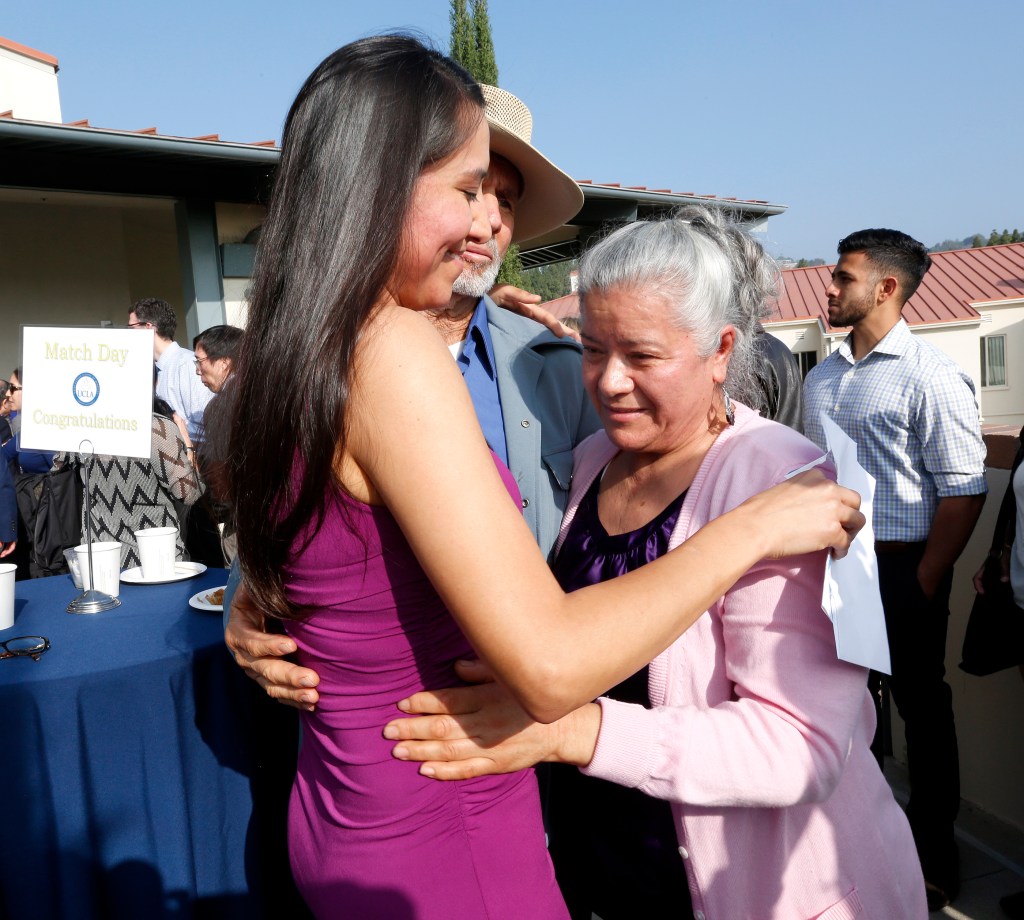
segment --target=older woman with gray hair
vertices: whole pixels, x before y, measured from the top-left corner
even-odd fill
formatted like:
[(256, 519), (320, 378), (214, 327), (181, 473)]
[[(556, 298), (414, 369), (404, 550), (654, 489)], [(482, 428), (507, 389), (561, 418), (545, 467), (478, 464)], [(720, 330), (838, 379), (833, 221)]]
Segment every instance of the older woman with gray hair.
[[(908, 824), (869, 751), (875, 719), (862, 668), (837, 660), (832, 625), (820, 608), (826, 553), (759, 562), (659, 657), (596, 701), (549, 725), (531, 721), (480, 663), (461, 665), (461, 676), (478, 686), (415, 695), (399, 705), (406, 712), (427, 714), (390, 723), (384, 734), (402, 740), (393, 751), (399, 759), (426, 761), (420, 771), (439, 779), (458, 779), (553, 760), (577, 766), (553, 776), (548, 815), (552, 858), (573, 917), (691, 916), (717, 918), (925, 917), (924, 884)], [(584, 380), (605, 427), (577, 448), (570, 503), (560, 536), (554, 572), (567, 592), (617, 577), (667, 553), (703, 526), (818, 457), (821, 452), (796, 432), (763, 418), (745, 402), (756, 399), (753, 342), (766, 301), (774, 291), (776, 268), (755, 240), (716, 212), (694, 208), (662, 222), (640, 222), (623, 227), (594, 246), (580, 264)]]

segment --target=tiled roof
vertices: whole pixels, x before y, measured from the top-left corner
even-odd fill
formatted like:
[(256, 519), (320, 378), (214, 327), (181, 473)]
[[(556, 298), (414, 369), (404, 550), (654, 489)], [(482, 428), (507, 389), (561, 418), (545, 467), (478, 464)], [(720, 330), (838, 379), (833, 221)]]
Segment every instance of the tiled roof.
[(569, 294), (544, 303), (543, 307), (554, 315), (559, 320), (579, 315), (579, 301), (578, 296), (574, 293)]
[[(909, 325), (937, 324), (979, 319), (978, 311), (971, 305), (995, 301), (1024, 299), (1024, 242), (932, 254), (932, 265), (918, 290), (905, 307), (903, 313)], [(825, 292), (830, 282), (833, 265), (783, 270), (783, 294), (780, 298), (778, 314), (764, 323), (820, 319), (827, 331), (836, 331), (828, 324)], [(545, 303), (544, 307), (560, 319), (579, 314), (578, 296), (570, 294)]]
[[(1024, 299), (1024, 243), (1001, 245), (936, 253), (932, 253), (932, 265), (918, 290), (904, 308), (903, 314), (909, 325), (941, 324), (977, 319), (979, 315), (973, 304), (995, 301)], [(778, 305), (778, 316), (766, 323), (813, 319), (820, 319), (827, 331), (836, 331), (828, 324), (826, 290), (830, 282), (833, 265), (783, 270), (784, 289)]]

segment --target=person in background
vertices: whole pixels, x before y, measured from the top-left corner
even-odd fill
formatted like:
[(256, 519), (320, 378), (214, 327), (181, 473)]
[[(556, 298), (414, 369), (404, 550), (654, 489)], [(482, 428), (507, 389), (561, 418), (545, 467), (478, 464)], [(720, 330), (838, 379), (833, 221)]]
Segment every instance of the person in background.
[[(187, 558), (178, 509), (187, 509), (197, 501), (203, 492), (203, 487), (191, 459), (193, 449), (185, 422), (163, 399), (155, 397), (152, 420), (150, 458), (142, 458), (96, 454), (91, 459), (80, 456), (83, 483), (85, 479), (85, 463), (89, 463), (89, 478), (92, 495), (91, 507), (94, 539), (98, 541), (116, 540), (128, 547), (121, 567), (129, 568), (141, 565), (134, 533), (138, 529), (174, 526), (177, 530), (176, 558)], [(54, 469), (58, 469), (77, 455), (63, 452), (55, 456)], [(87, 537), (86, 506), (83, 506), (82, 539)]]
[(44, 573), (38, 567), (34, 558), (31, 513), (35, 492), (31, 483), (50, 470), (54, 456), (53, 452), (34, 449), (26, 449), (21, 446), (21, 414), (23, 402), (23, 377), (21, 367), (13, 369), (7, 383), (4, 403), (7, 413), (6, 421), (11, 434), (0, 449), (0, 460), (9, 470), (20, 506), (18, 516), (18, 536), (13, 557), (8, 560), (18, 565), (16, 578), (20, 580), (37, 577)]
[[(869, 229), (853, 233), (838, 243), (839, 259), (826, 292), (830, 325), (852, 329), (834, 352), (809, 372), (804, 387), (806, 433), (824, 450), (826, 442), (820, 416), (824, 413), (858, 444), (858, 460), (876, 481), (873, 523), (881, 593), (891, 657), (891, 676), (885, 679), (905, 727), (911, 792), (907, 812), (922, 864), (930, 909), (939, 910), (958, 895), (961, 880), (953, 826), (960, 804), (959, 762), (951, 689), (944, 679), (949, 600), (954, 566), (975, 527), (987, 490), (978, 406), (971, 377), (939, 349), (911, 333), (901, 313), (932, 263), (926, 248), (908, 235), (891, 229)], [(875, 738), (876, 755), (881, 765), (884, 739), (880, 731)], [(883, 675), (872, 674), (872, 685), (880, 689)]]
[(154, 358), (158, 374), (156, 395), (167, 402), (173, 411), (185, 420), (190, 437), (194, 439), (201, 437), (203, 413), (213, 395), (196, 375), (195, 355), (174, 341), (178, 320), (174, 309), (167, 301), (157, 298), (146, 298), (137, 301), (130, 309), (128, 324), (129, 328), (148, 328), (154, 331)]
[(6, 443), (13, 435), (9, 418), (11, 411), (9, 381), (0, 379), (0, 446)]
[[(10, 464), (0, 458), (0, 556), (10, 555), (14, 550), (17, 539), (17, 501), (14, 494), (14, 479), (10, 472)], [(11, 438), (10, 425), (6, 419), (10, 414), (9, 390), (7, 380), (0, 380), (0, 390), (3, 394), (0, 398), (0, 445), (6, 444)]]
[(15, 551), (18, 537), (18, 512), (14, 484), (9, 465), (5, 462), (0, 462), (0, 558), (7, 557)]
[(221, 392), (233, 372), (238, 353), (245, 331), (232, 325), (218, 325), (209, 328), (198, 334), (193, 341), (195, 371), (204, 385), (215, 395)]
[(786, 425), (796, 431), (803, 434), (803, 411), (802, 382), (796, 358), (789, 348), (779, 339), (766, 331), (759, 325), (754, 341), (757, 358), (755, 373), (761, 393), (761, 412), (765, 417)]
[(207, 491), (193, 509), (188, 518), (186, 545), (192, 559), (210, 566), (220, 567), (233, 561), (236, 554), (234, 526), (226, 499), (227, 490), (223, 483), (226, 448), (231, 411), (231, 379), (245, 330), (229, 325), (217, 325), (209, 328), (198, 334), (193, 341), (196, 373), (214, 396), (205, 409), (202, 440), (197, 443), (194, 456)]
[(9, 410), (8, 420), (13, 436), (1, 447), (3, 458), (12, 465), (15, 473), (46, 473), (51, 467), (54, 453), (35, 449), (22, 449), (21, 444), (21, 412), (23, 401), (22, 373), (20, 367), (13, 370), (7, 385), (7, 403)]

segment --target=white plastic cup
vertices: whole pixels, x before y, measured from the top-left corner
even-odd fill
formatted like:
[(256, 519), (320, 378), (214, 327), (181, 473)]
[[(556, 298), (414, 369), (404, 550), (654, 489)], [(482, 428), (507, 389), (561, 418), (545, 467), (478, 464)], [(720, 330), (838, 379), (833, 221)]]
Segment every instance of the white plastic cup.
[(143, 529), (134, 532), (138, 547), (143, 579), (147, 581), (154, 581), (172, 578), (175, 572), (177, 527), (161, 527)]
[(9, 563), (1, 563), (0, 568), (0, 631), (12, 628), (14, 624), (14, 597), (16, 565)]
[(82, 582), (79, 567), (77, 554), (73, 548), (64, 550), (64, 554), (74, 585), (77, 590), (82, 590)]
[[(95, 589), (113, 597), (119, 596), (121, 551), (122, 543), (115, 541), (106, 541), (92, 543), (92, 561)], [(88, 546), (84, 544), (75, 547), (82, 586), (86, 590), (90, 590), (93, 586), (89, 578)]]

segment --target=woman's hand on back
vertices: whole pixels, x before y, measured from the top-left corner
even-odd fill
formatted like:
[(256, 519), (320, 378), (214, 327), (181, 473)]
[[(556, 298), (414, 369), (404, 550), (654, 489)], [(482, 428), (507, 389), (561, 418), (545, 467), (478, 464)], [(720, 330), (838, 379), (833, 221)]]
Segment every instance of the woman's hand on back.
[(423, 762), (420, 774), (440, 780), (456, 780), (491, 774), (515, 772), (545, 761), (587, 764), (592, 758), (600, 726), (600, 707), (590, 703), (554, 723), (546, 724), (535, 722), (502, 686), (494, 681), (493, 672), (481, 661), (463, 661), (456, 664), (458, 676), (472, 685), (417, 693), (397, 705), (410, 717), (393, 720), (384, 729), (385, 738), (399, 741), (392, 753), (397, 759)]
[(316, 688), (320, 677), (310, 669), (299, 666), (283, 657), (296, 651), (296, 642), (288, 636), (264, 631), (265, 617), (255, 605), (243, 582), (234, 593), (225, 634), (225, 642), (236, 662), (250, 678), (259, 683), (270, 697), (293, 707), (313, 711), (319, 698)]

